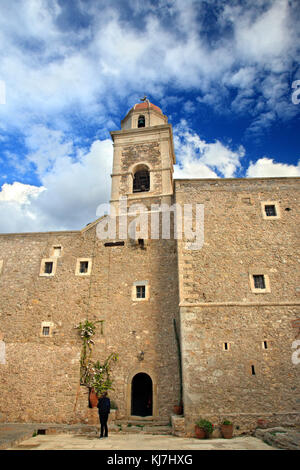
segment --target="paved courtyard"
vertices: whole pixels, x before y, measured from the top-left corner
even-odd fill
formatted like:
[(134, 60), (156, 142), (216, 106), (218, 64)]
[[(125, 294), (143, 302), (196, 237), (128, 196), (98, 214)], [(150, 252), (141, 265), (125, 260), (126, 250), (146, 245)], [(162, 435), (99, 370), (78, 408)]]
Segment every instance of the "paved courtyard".
[(217, 439), (201, 440), (193, 438), (183, 438), (166, 435), (136, 434), (111, 433), (108, 438), (100, 439), (95, 436), (89, 436), (77, 434), (60, 434), (38, 435), (22, 441), (6, 450), (107, 450), (189, 450), (193, 451), (202, 450), (276, 450), (256, 437), (248, 436), (244, 436), (231, 439)]

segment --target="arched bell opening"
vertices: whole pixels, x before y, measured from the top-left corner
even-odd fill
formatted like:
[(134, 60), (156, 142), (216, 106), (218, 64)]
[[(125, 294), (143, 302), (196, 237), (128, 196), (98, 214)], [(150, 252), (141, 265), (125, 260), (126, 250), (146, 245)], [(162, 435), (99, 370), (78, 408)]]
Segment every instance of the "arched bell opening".
[(145, 117), (144, 115), (140, 115), (138, 118), (138, 128), (146, 127), (145, 126)]
[(143, 166), (138, 166), (135, 172), (134, 171), (133, 182), (133, 191), (134, 193), (139, 192), (145, 192), (150, 191), (150, 174), (149, 170), (146, 166), (142, 165)]

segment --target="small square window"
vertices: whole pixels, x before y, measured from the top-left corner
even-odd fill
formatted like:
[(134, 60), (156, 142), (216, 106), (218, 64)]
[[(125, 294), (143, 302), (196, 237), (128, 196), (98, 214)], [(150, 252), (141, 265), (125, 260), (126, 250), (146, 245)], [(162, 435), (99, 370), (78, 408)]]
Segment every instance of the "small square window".
[(42, 259), (41, 263), (40, 272), (40, 276), (50, 277), (55, 275), (56, 270), (57, 260), (56, 258), (50, 258), (46, 259)]
[(264, 275), (253, 275), (254, 284), (254, 288), (257, 289), (265, 289), (266, 287)]
[(92, 264), (92, 259), (90, 258), (78, 258), (76, 264), (75, 274), (81, 276), (88, 276), (91, 274)]
[(88, 268), (89, 262), (87, 261), (80, 261), (80, 267), (79, 272), (83, 274), (83, 273), (87, 273), (88, 272)]
[(270, 201), (262, 201), (261, 203), (262, 215), (264, 219), (279, 219), (280, 217), (280, 206), (278, 201), (272, 201), (268, 200)]
[(136, 286), (136, 298), (146, 298), (146, 286), (142, 285), (144, 286)]
[(259, 269), (255, 270), (250, 270), (249, 276), (250, 280), (250, 287), (252, 292), (256, 294), (262, 294), (269, 293), (271, 292), (270, 287), (270, 282), (268, 274), (259, 274), (257, 273), (262, 273), (264, 271)]
[(276, 209), (275, 205), (265, 205), (264, 207), (266, 216), (269, 217), (276, 217), (277, 215)]
[(40, 332), (40, 336), (43, 337), (52, 337), (52, 335), (54, 324), (51, 322), (42, 322)]
[(45, 261), (44, 268), (44, 273), (47, 274), (52, 274), (53, 270), (53, 262), (51, 261), (47, 261), (46, 263)]

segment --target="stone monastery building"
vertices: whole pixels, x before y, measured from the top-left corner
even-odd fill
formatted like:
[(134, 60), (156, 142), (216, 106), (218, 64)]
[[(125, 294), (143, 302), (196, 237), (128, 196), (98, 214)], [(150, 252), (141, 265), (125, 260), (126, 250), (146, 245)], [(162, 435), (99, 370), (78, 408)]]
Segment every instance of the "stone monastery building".
[[(89, 407), (88, 389), (80, 384), (80, 360), (82, 342), (75, 326), (86, 319), (93, 322), (101, 320), (94, 335), (93, 360), (102, 362), (114, 351), (120, 358), (112, 367), (114, 390), (108, 395), (118, 405), (117, 420), (126, 423), (130, 420), (168, 423), (182, 392), (184, 412), (181, 422), (186, 434), (193, 433), (195, 421), (202, 417), (218, 425), (225, 418), (234, 422), (236, 434), (256, 428), (259, 418), (276, 425), (294, 424), (299, 416), (299, 398), (297, 391), (299, 368), (299, 309), (300, 305), (299, 254), (299, 178), (203, 179), (173, 179), (174, 153), (172, 127), (160, 108), (146, 100), (133, 106), (121, 123), (121, 130), (111, 132), (114, 150), (110, 204), (118, 222), (121, 217), (120, 204), (126, 201), (128, 208), (137, 203), (143, 204), (149, 216), (158, 216), (162, 225), (160, 205), (202, 207), (202, 243), (198, 249), (190, 249), (186, 232), (175, 236), (172, 212), (170, 237), (140, 234), (134, 238), (116, 236), (106, 240), (99, 237), (98, 227), (108, 216), (89, 224), (79, 231), (9, 234), (0, 234), (0, 422), (75, 423), (93, 423), (97, 417), (97, 410)], [(192, 214), (192, 228), (196, 229)]]

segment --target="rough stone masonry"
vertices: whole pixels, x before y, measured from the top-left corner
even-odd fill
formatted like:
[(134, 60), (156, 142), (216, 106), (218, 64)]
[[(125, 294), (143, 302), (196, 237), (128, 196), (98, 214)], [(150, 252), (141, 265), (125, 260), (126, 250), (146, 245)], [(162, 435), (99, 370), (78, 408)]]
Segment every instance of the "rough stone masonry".
[[(84, 423), (90, 421), (88, 390), (79, 383), (81, 343), (75, 325), (86, 319), (103, 322), (96, 333), (92, 359), (102, 361), (113, 351), (120, 355), (113, 369), (114, 389), (109, 395), (118, 404), (117, 417), (121, 420), (169, 421), (183, 391), (184, 416), (180, 425), (180, 434), (193, 435), (195, 421), (201, 417), (209, 419), (217, 425), (226, 417), (235, 423), (235, 433), (253, 430), (262, 419), (271, 425), (295, 425), (299, 419), (299, 399), (297, 395), (299, 365), (292, 360), (292, 345), (300, 337), (294, 322), (299, 316), (300, 299), (299, 264), (299, 178), (205, 179), (173, 180), (174, 151), (171, 125), (158, 107), (146, 101), (134, 106), (123, 120), (121, 130), (112, 132), (114, 151), (111, 204), (118, 212), (120, 197), (127, 198), (128, 206), (141, 202), (149, 211), (153, 203), (202, 204), (204, 208), (204, 243), (200, 250), (187, 250), (184, 238), (129, 240), (111, 239), (102, 241), (97, 235), (97, 220), (78, 231), (12, 234), (0, 234), (0, 422)], [(133, 182), (140, 171), (149, 176), (149, 188), (133, 190)], [(179, 357), (174, 328), (174, 318), (180, 335), (181, 357)], [(148, 405), (150, 411), (137, 414), (137, 409), (145, 410)]]

